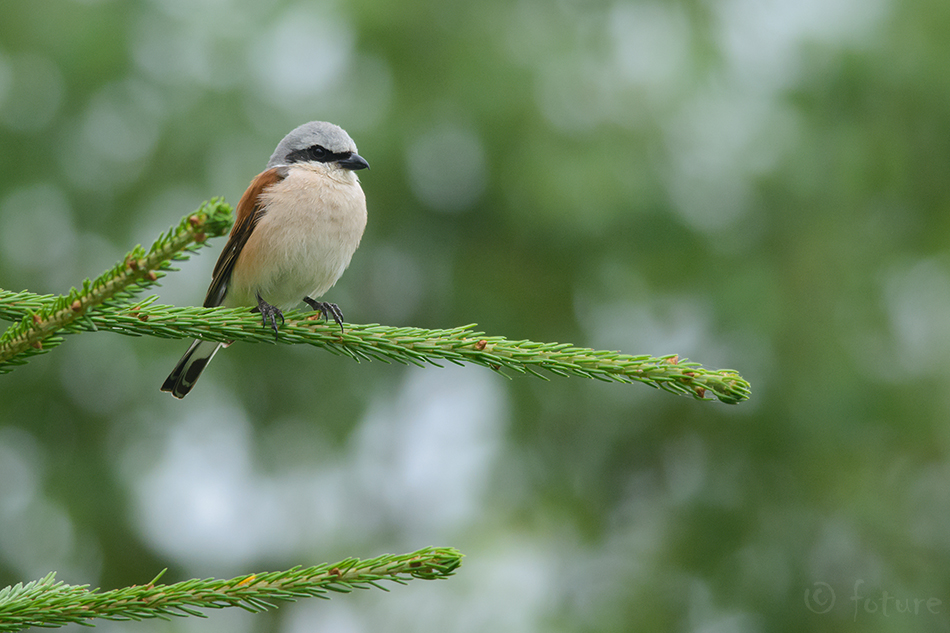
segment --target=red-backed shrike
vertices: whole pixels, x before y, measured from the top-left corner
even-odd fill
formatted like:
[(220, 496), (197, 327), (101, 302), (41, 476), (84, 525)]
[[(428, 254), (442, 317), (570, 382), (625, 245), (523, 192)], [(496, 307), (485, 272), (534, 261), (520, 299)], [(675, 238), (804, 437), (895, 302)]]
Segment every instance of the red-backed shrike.
[[(238, 204), (236, 220), (227, 243), (215, 266), (204, 306), (256, 306), (266, 327), (268, 320), (277, 334), (277, 319), (283, 320), (282, 312), (303, 301), (342, 327), (342, 314), (335, 304), (315, 300), (333, 286), (347, 267), (361, 239), (367, 219), (365, 198), (355, 171), (369, 167), (368, 162), (358, 155), (355, 143), (343, 129), (328, 122), (310, 122), (296, 128), (281, 140), (263, 172), (253, 180)], [(160, 388), (181, 399), (189, 392), (222, 343), (195, 340)]]

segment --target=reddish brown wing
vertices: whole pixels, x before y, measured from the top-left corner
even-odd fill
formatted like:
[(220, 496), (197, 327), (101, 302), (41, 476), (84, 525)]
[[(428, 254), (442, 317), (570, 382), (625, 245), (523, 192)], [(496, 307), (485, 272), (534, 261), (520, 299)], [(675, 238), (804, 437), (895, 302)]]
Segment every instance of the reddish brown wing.
[(278, 168), (273, 168), (263, 172), (254, 179), (242, 197), (237, 208), (237, 217), (228, 241), (213, 270), (212, 281), (203, 306), (210, 307), (221, 305), (226, 295), (229, 281), (236, 261), (257, 223), (265, 212), (260, 199), (261, 194), (265, 189), (282, 180), (284, 176), (278, 173)]

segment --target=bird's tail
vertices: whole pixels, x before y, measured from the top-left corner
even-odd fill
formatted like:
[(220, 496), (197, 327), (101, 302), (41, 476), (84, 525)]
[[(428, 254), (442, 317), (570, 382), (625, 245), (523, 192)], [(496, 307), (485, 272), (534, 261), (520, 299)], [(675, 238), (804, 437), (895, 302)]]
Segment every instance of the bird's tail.
[(195, 340), (182, 357), (161, 387), (161, 391), (169, 392), (175, 397), (181, 399), (191, 390), (202, 372), (218, 350), (224, 344), (215, 342)]

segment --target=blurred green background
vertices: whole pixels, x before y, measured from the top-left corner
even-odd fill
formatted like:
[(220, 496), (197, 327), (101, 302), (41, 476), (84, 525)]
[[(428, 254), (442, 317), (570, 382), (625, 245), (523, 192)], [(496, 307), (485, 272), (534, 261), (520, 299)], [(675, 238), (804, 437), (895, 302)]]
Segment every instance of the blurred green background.
[[(286, 131), (310, 119), (332, 120), (348, 130), (373, 168), (360, 174), (369, 204), (368, 230), (348, 272), (327, 295), (355, 323), (448, 327), (475, 322), (488, 334), (680, 357), (737, 370), (754, 385), (752, 400), (737, 406), (698, 402), (644, 387), (571, 379), (503, 378), (480, 367), (429, 369), (354, 362), (310, 348), (236, 345), (219, 355), (192, 395), (178, 402), (157, 389), (188, 343), (86, 333), (0, 379), (0, 587), (56, 571), (61, 580), (106, 588), (146, 582), (167, 566), (166, 581), (228, 575), (441, 545), (461, 548), (468, 558), (452, 580), (284, 606), (267, 616), (215, 611), (210, 620), (101, 624), (99, 630), (147, 632), (576, 631), (950, 631), (950, 248), (950, 4), (944, 0), (575, 0), (344, 2), (232, 0), (3, 0), (0, 22), (0, 288), (59, 294), (108, 268), (136, 243), (146, 243), (213, 195), (235, 203)], [(162, 282), (160, 302), (199, 306), (223, 238)]]

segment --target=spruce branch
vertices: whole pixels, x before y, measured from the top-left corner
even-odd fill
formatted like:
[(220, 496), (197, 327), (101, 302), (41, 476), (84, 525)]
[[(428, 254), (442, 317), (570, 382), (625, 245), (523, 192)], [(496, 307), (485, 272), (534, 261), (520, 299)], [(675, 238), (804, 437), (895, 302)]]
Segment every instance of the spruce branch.
[[(633, 356), (614, 351), (601, 351), (559, 343), (543, 343), (526, 340), (512, 341), (500, 336), (488, 336), (468, 325), (451, 329), (435, 330), (407, 327), (345, 324), (343, 334), (335, 324), (329, 325), (312, 312), (287, 311), (277, 339), (282, 344), (309, 344), (358, 361), (377, 360), (422, 366), (429, 364), (439, 366), (437, 361), (478, 364), (499, 371), (503, 369), (548, 379), (548, 375), (576, 376), (622, 383), (639, 382), (674, 393), (709, 400), (707, 392), (725, 403), (734, 404), (750, 397), (750, 385), (736, 372), (728, 369), (712, 370), (674, 355), (655, 357), (647, 355)], [(110, 331), (133, 336), (145, 335), (166, 338), (197, 338), (222, 342), (274, 343), (273, 330), (261, 326), (261, 318), (247, 309), (180, 307), (152, 304), (154, 297), (130, 306), (102, 306), (84, 320), (71, 323), (66, 331)], [(45, 300), (36, 295), (0, 291), (0, 316), (6, 316)]]
[[(245, 309), (154, 306), (154, 296), (133, 304), (121, 302), (156, 282), (170, 267), (170, 261), (184, 259), (210, 236), (222, 235), (231, 223), (231, 208), (216, 198), (182, 220), (178, 227), (159, 238), (147, 254), (140, 246), (94, 282), (85, 281), (82, 290), (58, 297), (0, 290), (0, 317), (19, 322), (0, 337), (0, 373), (8, 372), (34, 354), (45, 351), (63, 341), (61, 334), (105, 330), (133, 336), (147, 335), (168, 338), (195, 338), (223, 342), (274, 342), (272, 330), (261, 326), (260, 318)], [(347, 325), (344, 333), (316, 319), (313, 313), (288, 312), (276, 341), (286, 344), (309, 344), (358, 361), (372, 359), (424, 366), (444, 361), (457, 364), (470, 363), (549, 379), (547, 375), (578, 376), (612, 382), (639, 382), (677, 394), (711, 401), (707, 394), (732, 405), (750, 397), (750, 385), (735, 370), (712, 370), (674, 355), (655, 357), (577, 347), (568, 344), (509, 340), (474, 330), (474, 325), (441, 330), (376, 325)]]
[(380, 581), (388, 581), (403, 585), (414, 579), (429, 580), (444, 579), (454, 574), (461, 563), (462, 554), (453, 548), (426, 548), (409, 554), (387, 555), (363, 561), (351, 557), (337, 563), (304, 568), (298, 567), (285, 571), (250, 574), (226, 580), (190, 580), (170, 585), (155, 585), (162, 574), (146, 585), (101, 592), (56, 581), (53, 573), (40, 580), (0, 589), (0, 633), (10, 633), (34, 626), (48, 628), (74, 623), (89, 625), (92, 619), (129, 620), (194, 616), (207, 617), (198, 608), (239, 607), (251, 612), (259, 612), (276, 607), (275, 601), (286, 602), (308, 597), (330, 598), (331, 593), (348, 593), (355, 589), (376, 588), (389, 591)]
[(139, 244), (111, 269), (106, 271), (93, 281), (85, 280), (80, 289), (73, 288), (67, 295), (42, 297), (36, 296), (21, 306), (22, 311), (3, 310), (3, 317), (20, 322), (6, 330), (0, 339), (0, 373), (8, 373), (17, 365), (25, 364), (31, 356), (45, 352), (61, 343), (63, 339), (58, 333), (78, 322), (91, 326), (88, 316), (91, 311), (100, 306), (116, 306), (156, 283), (171, 267), (171, 261), (182, 261), (204, 244), (207, 238), (225, 234), (232, 222), (232, 209), (220, 197), (205, 203), (198, 210), (182, 219), (180, 223), (158, 238), (148, 251)]

